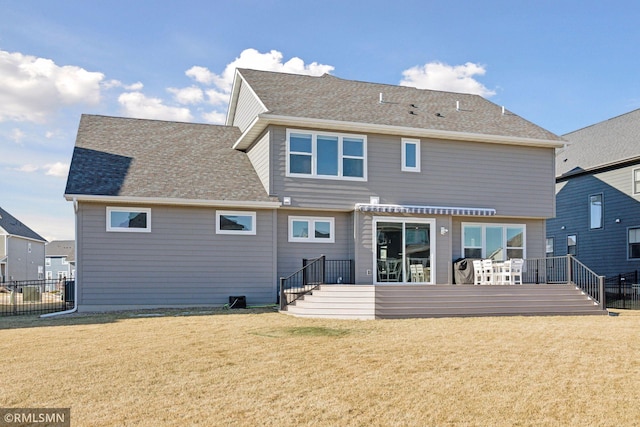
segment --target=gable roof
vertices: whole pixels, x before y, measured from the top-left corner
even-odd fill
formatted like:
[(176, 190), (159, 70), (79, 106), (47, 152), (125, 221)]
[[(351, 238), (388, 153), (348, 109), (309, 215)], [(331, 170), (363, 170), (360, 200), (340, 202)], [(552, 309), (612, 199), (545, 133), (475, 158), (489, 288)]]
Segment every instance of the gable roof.
[[(328, 128), (363, 131), (368, 129), (373, 132), (410, 136), (430, 136), (454, 139), (481, 140), (488, 142), (521, 143), (555, 146), (560, 146), (560, 137), (510, 112), (495, 104), (477, 95), (418, 89), (411, 87), (346, 80), (326, 74), (320, 77), (242, 69), (238, 69), (231, 99), (229, 117), (232, 118), (242, 83), (238, 84), (238, 79), (247, 84), (267, 110), (258, 116), (264, 122), (280, 124), (287, 122), (293, 125), (297, 121), (304, 125), (316, 124)], [(245, 149), (265, 127), (259, 125), (257, 130), (248, 129), (242, 139), (236, 143), (236, 148)]]
[(564, 138), (571, 143), (566, 148), (558, 152), (556, 160), (556, 176), (569, 175), (627, 161), (640, 161), (640, 108), (630, 112), (566, 134)]
[(16, 218), (0, 207), (0, 228), (3, 229), (6, 234), (46, 242), (46, 239), (45, 239), (37, 233), (21, 222)]
[(232, 143), (241, 135), (236, 127), (90, 115), (82, 115), (80, 122), (64, 197), (71, 201), (75, 197), (80, 200), (105, 199), (117, 196), (119, 201), (151, 201), (158, 203), (232, 204), (237, 207), (239, 202), (264, 203), (266, 208), (278, 200), (268, 195), (246, 154), (232, 148)]
[(75, 262), (75, 240), (55, 240), (50, 242), (45, 245), (45, 257), (65, 257), (68, 262)]

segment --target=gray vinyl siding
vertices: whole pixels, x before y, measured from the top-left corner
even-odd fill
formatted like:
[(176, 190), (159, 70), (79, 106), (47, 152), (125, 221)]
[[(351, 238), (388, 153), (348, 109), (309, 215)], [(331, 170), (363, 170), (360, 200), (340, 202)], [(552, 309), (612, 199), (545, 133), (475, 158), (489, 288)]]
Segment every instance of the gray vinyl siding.
[(4, 257), (6, 254), (6, 236), (4, 235), (0, 235), (0, 259)]
[[(598, 173), (578, 176), (557, 185), (557, 217), (547, 221), (547, 237), (554, 237), (554, 255), (565, 255), (567, 251), (567, 235), (577, 235), (577, 250), (576, 257), (599, 275), (611, 276), (640, 269), (640, 260), (628, 260), (628, 228), (640, 227), (640, 197), (633, 194), (632, 183), (632, 171), (640, 165), (636, 165)], [(589, 195), (603, 194), (603, 227), (599, 229), (590, 229), (589, 207)]]
[(270, 155), (269, 134), (267, 133), (254, 144), (247, 153), (248, 156), (255, 170), (267, 193), (270, 194)]
[[(7, 240), (7, 252), (8, 254), (6, 272), (6, 280), (14, 280), (18, 281), (29, 280), (36, 280), (40, 278), (38, 272), (38, 267), (42, 267), (44, 279), (45, 242), (36, 241), (12, 235)], [(29, 243), (32, 247), (29, 253)]]
[(257, 116), (257, 115), (266, 111), (259, 100), (255, 96), (253, 92), (243, 80), (240, 80), (241, 82), (235, 113), (233, 119), (232, 126), (236, 126), (243, 132), (245, 131)]
[[(287, 277), (301, 268), (303, 259), (313, 259), (325, 254), (327, 260), (345, 260), (354, 259), (353, 248), (353, 213), (347, 212), (307, 211), (280, 209), (278, 213), (278, 221), (277, 225), (278, 233), (277, 241), (278, 245), (278, 277)], [(334, 218), (335, 243), (318, 243), (288, 242), (289, 216), (304, 217), (323, 217)]]
[(146, 206), (151, 208), (151, 233), (106, 232), (106, 205), (81, 202), (78, 223), (79, 246), (78, 251), (79, 305), (81, 310), (143, 307), (217, 305), (228, 303), (228, 296), (245, 295), (249, 304), (275, 303), (276, 297), (273, 240), (274, 210), (255, 210), (257, 235), (220, 235), (215, 232), (216, 208), (157, 206)]
[(382, 204), (408, 204), (494, 208), (499, 216), (548, 218), (554, 216), (554, 150), (545, 148), (425, 139), (421, 140), (421, 173), (401, 172), (401, 137), (367, 134), (367, 181), (357, 181), (286, 177), (286, 127), (271, 127), (273, 185), (273, 194), (291, 197), (293, 206), (303, 208), (327, 208), (346, 209), (359, 202), (369, 202), (370, 196), (379, 196)]

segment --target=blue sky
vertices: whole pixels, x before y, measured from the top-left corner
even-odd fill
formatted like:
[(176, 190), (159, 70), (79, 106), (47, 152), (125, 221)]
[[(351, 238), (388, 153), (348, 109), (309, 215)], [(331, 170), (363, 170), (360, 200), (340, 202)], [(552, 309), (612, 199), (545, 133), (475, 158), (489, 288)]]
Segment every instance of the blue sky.
[(423, 88), (476, 93), (559, 135), (605, 120), (640, 107), (639, 61), (640, 29), (637, 23), (640, 5), (630, 1), (439, 1), (255, 0), (198, 1), (94, 0), (0, 0), (0, 206), (49, 240), (74, 238), (73, 208), (62, 196), (81, 113), (212, 123), (224, 121), (231, 74), (235, 66), (311, 74), (330, 73), (341, 78), (392, 84), (405, 84)]

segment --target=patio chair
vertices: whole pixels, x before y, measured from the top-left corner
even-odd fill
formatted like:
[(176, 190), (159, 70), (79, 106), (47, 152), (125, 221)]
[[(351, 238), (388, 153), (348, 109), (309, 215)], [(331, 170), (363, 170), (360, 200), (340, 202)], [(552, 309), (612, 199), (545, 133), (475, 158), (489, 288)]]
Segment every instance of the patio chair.
[(482, 261), (480, 260), (473, 260), (474, 276), (474, 285), (480, 285), (484, 284), (483, 281), (483, 276)]
[(495, 283), (495, 276), (493, 262), (491, 259), (483, 259), (482, 262), (482, 278), (483, 284), (490, 285)]
[(412, 264), (411, 266), (410, 264), (411, 280), (413, 282), (424, 282), (425, 280), (424, 272), (424, 268), (422, 264)]
[(524, 259), (511, 259), (511, 263), (510, 282), (512, 284), (518, 284), (522, 285), (523, 281), (522, 280), (522, 274), (524, 263)]

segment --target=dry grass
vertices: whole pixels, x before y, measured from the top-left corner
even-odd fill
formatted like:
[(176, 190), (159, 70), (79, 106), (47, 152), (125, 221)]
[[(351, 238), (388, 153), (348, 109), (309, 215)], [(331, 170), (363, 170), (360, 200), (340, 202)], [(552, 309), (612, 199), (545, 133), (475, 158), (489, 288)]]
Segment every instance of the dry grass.
[(640, 418), (640, 312), (622, 312), (620, 316), (471, 318), (353, 321), (297, 319), (267, 310), (193, 312), (165, 311), (159, 316), (131, 313), (79, 316), (47, 320), (31, 318), (0, 319), (0, 353), (2, 357), (0, 407), (72, 407), (72, 426), (146, 425), (259, 426), (265, 425), (364, 426), (540, 426), (637, 425)]

